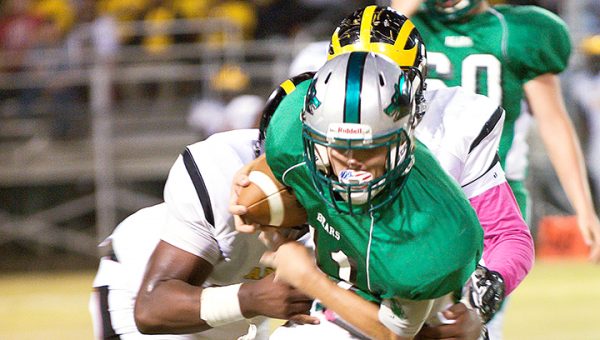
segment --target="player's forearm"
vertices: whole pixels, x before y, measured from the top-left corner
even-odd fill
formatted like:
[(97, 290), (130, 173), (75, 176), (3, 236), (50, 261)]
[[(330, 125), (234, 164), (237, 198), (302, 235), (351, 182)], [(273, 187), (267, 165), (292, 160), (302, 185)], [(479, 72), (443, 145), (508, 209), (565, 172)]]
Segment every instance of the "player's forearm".
[(490, 189), (481, 194), (470, 199), (471, 204), (476, 212), (484, 231), (484, 250), (483, 257), (487, 268), (501, 274), (505, 282), (506, 294), (510, 294), (526, 276), (533, 265), (534, 259), (534, 247), (533, 240), (528, 227), (522, 217), (509, 185), (505, 182)]
[(544, 74), (528, 82), (524, 86), (531, 108), (537, 122), (541, 138), (563, 188), (577, 214), (591, 214), (594, 212), (583, 155), (575, 130), (566, 110), (562, 95), (558, 76), (550, 74)]
[(300, 289), (305, 293), (319, 300), (328, 308), (336, 312), (339, 316), (352, 325), (371, 338), (376, 339), (406, 339), (398, 337), (380, 322), (378, 318), (378, 306), (366, 300), (354, 293), (338, 286), (331, 280), (321, 273), (312, 275), (308, 275), (305, 280)]
[(148, 284), (142, 286), (136, 300), (134, 313), (136, 324), (140, 332), (147, 334), (176, 334), (200, 332), (210, 328), (205, 321), (200, 318), (200, 299), (202, 288), (190, 285), (182, 281), (176, 280), (169, 280)]
[(580, 145), (573, 127), (570, 120), (564, 120), (554, 126), (544, 123), (539, 124), (540, 134), (544, 142), (545, 147), (562, 186), (569, 200), (577, 214), (594, 213), (590, 190), (587, 178), (587, 173)]

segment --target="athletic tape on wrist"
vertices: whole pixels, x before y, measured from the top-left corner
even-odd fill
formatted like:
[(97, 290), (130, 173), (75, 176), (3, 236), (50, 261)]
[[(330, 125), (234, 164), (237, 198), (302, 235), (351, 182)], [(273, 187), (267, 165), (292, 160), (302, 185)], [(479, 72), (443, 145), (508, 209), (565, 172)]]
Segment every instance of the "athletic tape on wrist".
[(241, 284), (227, 286), (206, 288), (201, 292), (201, 307), (200, 316), (210, 327), (217, 327), (237, 321), (245, 319), (241, 311), (239, 303), (238, 294)]

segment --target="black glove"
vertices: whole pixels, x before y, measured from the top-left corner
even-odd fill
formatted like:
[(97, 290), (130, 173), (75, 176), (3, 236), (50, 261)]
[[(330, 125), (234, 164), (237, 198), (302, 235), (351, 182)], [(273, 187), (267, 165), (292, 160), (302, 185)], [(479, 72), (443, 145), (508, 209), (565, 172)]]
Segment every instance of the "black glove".
[(490, 321), (500, 308), (505, 297), (505, 286), (503, 278), (498, 272), (492, 271), (478, 264), (476, 269), (471, 276), (463, 290), (463, 301), (467, 300), (471, 307), (477, 310), (484, 324)]

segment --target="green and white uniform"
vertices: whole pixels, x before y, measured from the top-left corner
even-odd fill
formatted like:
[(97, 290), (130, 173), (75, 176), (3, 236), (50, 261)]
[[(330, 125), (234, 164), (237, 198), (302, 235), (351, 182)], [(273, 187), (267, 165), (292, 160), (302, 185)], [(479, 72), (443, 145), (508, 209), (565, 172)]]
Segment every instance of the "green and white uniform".
[[(316, 255), (319, 266), (328, 275), (337, 280), (350, 282), (362, 296), (376, 301), (400, 299), (419, 300), (435, 299), (453, 292), (459, 292), (478, 262), (482, 251), (482, 231), (476, 215), (458, 186), (442, 169), (437, 161), (423, 144), (417, 143), (415, 154), (415, 163), (400, 195), (387, 206), (369, 214), (351, 216), (339, 213), (325, 202), (314, 187), (311, 175), (304, 161), (302, 139), (302, 124), (300, 118), (305, 96), (310, 82), (306, 81), (298, 86), (296, 90), (284, 98), (277, 110), (269, 127), (266, 142), (267, 161), (276, 176), (284, 183), (292, 188), (308, 213), (308, 219), (315, 231)], [(392, 305), (391, 310), (403, 319), (402, 313)]]
[(503, 107), (507, 112), (499, 152), (503, 167), (523, 213), (526, 214), (526, 193), (523, 181), (526, 175), (527, 163), (527, 149), (526, 138), (530, 118), (526, 110), (522, 110), (522, 102), (524, 98), (523, 84), (543, 74), (550, 73), (559, 73), (566, 69), (571, 50), (570, 38), (565, 24), (559, 17), (544, 9), (533, 6), (518, 6), (498, 5), (463, 22), (441, 22), (431, 18), (426, 12), (420, 12), (411, 18), (424, 39), (428, 52), (428, 90), (443, 86), (461, 86), (489, 97)]

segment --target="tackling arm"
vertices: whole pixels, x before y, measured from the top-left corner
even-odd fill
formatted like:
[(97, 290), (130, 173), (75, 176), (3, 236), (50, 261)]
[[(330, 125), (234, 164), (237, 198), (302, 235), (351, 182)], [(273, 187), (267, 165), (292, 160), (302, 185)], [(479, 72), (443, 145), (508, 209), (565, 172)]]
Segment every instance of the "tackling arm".
[(210, 328), (204, 320), (200, 319), (200, 295), (203, 288), (189, 283), (193, 282), (199, 285), (206, 279), (212, 270), (212, 265), (203, 259), (179, 249), (161, 240), (149, 261), (147, 270), (136, 300), (134, 314), (137, 327), (143, 333), (155, 334), (174, 333), (188, 333), (202, 331)]
[[(260, 280), (241, 284), (238, 291), (237, 285), (204, 289), (200, 287), (212, 271), (212, 265), (204, 259), (161, 241), (158, 245), (149, 262), (147, 271), (137, 296), (134, 314), (137, 327), (142, 333), (153, 334), (184, 334), (198, 332), (220, 325), (260, 315), (282, 319), (292, 319), (299, 323), (311, 323), (314, 319), (304, 315), (308, 312), (312, 300), (287, 284), (280, 282), (274, 282), (272, 274)], [(205, 299), (205, 292), (210, 289), (226, 289), (211, 295), (220, 297), (218, 304), (202, 305), (202, 301), (211, 301), (210, 297)], [(203, 320), (205, 314), (209, 316), (208, 321)], [(230, 308), (224, 311), (224, 307)]]
[(558, 76), (549, 73), (538, 76), (523, 85), (528, 102), (537, 122), (541, 138), (544, 143), (547, 152), (561, 183), (577, 215), (578, 224), (585, 242), (591, 246), (590, 260), (596, 263), (600, 263), (600, 222), (594, 208), (581, 149), (576, 133), (566, 110), (562, 95)]
[[(506, 180), (497, 152), (502, 132), (504, 121), (504, 111), (499, 108), (495, 108), (495, 104), (489, 108), (489, 112), (493, 112), (481, 127), (477, 133), (467, 133), (468, 148), (464, 150), (464, 165), (461, 180), (462, 187), (477, 215), (484, 232), (484, 246), (483, 257), (486, 267), (493, 271), (498, 272), (504, 280), (506, 296), (511, 293), (525, 277), (533, 265), (534, 257), (534, 247), (533, 240), (528, 227), (522, 216), (520, 209)], [(485, 99), (478, 96), (479, 100)]]
[(486, 267), (499, 273), (505, 281), (506, 295), (511, 293), (525, 277), (533, 265), (534, 257), (534, 246), (532, 237), (528, 228), (522, 217), (519, 209), (508, 183), (504, 182), (470, 199), (472, 205), (484, 230), (484, 250), (483, 257)]

